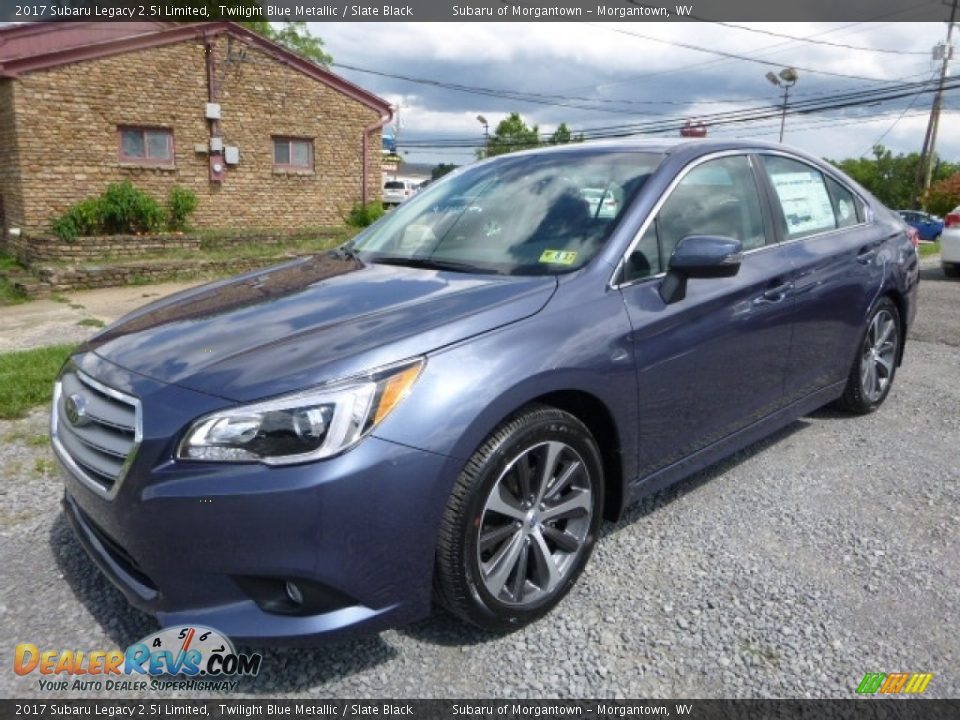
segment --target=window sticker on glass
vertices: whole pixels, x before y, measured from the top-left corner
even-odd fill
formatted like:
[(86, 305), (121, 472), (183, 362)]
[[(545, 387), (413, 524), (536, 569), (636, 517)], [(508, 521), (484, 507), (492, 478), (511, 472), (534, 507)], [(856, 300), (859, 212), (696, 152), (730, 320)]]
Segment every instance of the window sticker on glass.
[(773, 172), (771, 179), (781, 202), (789, 234), (795, 236), (836, 227), (832, 205), (821, 176), (815, 172), (794, 172), (778, 174)]
[(540, 263), (548, 263), (566, 265), (570, 265), (575, 262), (577, 255), (577, 251), (544, 250), (539, 259)]

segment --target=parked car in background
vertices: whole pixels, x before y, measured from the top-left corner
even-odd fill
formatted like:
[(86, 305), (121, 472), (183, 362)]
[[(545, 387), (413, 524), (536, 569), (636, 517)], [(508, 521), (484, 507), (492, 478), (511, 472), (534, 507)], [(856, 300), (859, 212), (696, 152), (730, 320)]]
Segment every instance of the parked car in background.
[(404, 202), (417, 192), (417, 188), (414, 182), (403, 180), (396, 180), (389, 180), (384, 183), (383, 196), (383, 201), (384, 206), (395, 206)]
[(924, 212), (904, 210), (897, 211), (905, 222), (916, 229), (921, 241), (936, 241), (941, 234), (944, 228), (944, 221), (937, 217)]
[[(890, 392), (915, 312), (919, 261), (900, 218), (831, 165), (780, 144), (678, 139), (567, 145), (499, 156), (449, 173), (337, 250), (184, 291), (140, 309), (102, 330), (71, 356), (55, 384), (50, 436), (65, 479), (64, 509), (80, 543), (133, 604), (155, 615), (164, 626), (204, 623), (241, 642), (296, 644), (377, 630), (425, 617), (437, 601), (461, 619), (498, 632), (519, 628), (546, 614), (570, 590), (589, 559), (603, 519), (617, 520), (629, 504), (755, 442), (829, 402), (856, 414), (875, 411)], [(579, 191), (584, 187), (603, 187), (622, 199), (614, 216), (597, 216)], [(844, 423), (852, 441), (870, 426)], [(640, 563), (636, 582), (652, 581)], [(784, 533), (802, 531), (785, 520)]]
[(960, 205), (944, 217), (944, 228), (940, 239), (941, 263), (945, 274), (949, 277), (960, 277)]
[(616, 216), (618, 211), (618, 202), (613, 190), (602, 188), (588, 188), (580, 189), (580, 193), (589, 204), (589, 209), (590, 215), (596, 218), (612, 218)]

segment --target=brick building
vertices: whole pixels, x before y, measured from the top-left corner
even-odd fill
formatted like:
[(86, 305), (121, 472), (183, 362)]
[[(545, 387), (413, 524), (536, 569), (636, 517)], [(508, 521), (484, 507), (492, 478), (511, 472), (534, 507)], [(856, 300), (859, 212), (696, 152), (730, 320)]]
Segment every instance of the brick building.
[(392, 117), (388, 102), (232, 22), (188, 24), (144, 23), (41, 23), (0, 28), (0, 223), (3, 233), (33, 235), (45, 232), (53, 218), (77, 201), (101, 193), (110, 183), (128, 179), (163, 202), (174, 184), (192, 189), (201, 201), (190, 222), (199, 228), (301, 228), (342, 223), (342, 213), (356, 202), (381, 196), (381, 128)]

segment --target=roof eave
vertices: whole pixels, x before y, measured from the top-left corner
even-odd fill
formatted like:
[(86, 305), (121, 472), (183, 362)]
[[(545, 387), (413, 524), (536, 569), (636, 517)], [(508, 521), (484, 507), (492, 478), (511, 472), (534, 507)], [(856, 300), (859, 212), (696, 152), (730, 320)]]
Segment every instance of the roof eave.
[(165, 46), (192, 39), (206, 39), (228, 34), (257, 48), (279, 62), (300, 72), (383, 114), (391, 112), (391, 105), (381, 98), (285, 48), (235, 23), (224, 21), (185, 24), (170, 29), (107, 41), (10, 60), (0, 67), (0, 77), (15, 78), (25, 73), (152, 48)]

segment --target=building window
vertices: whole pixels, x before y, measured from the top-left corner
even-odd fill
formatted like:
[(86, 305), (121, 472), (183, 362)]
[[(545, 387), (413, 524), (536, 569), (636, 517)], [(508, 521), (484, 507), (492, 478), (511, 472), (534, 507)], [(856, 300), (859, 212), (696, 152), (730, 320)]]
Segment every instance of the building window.
[(284, 170), (298, 170), (313, 171), (313, 141), (309, 139), (282, 137), (273, 137), (274, 149), (274, 168)]
[(122, 127), (118, 129), (120, 146), (119, 151), (121, 161), (141, 164), (172, 165), (174, 158), (173, 135), (171, 130), (162, 128), (144, 128)]

